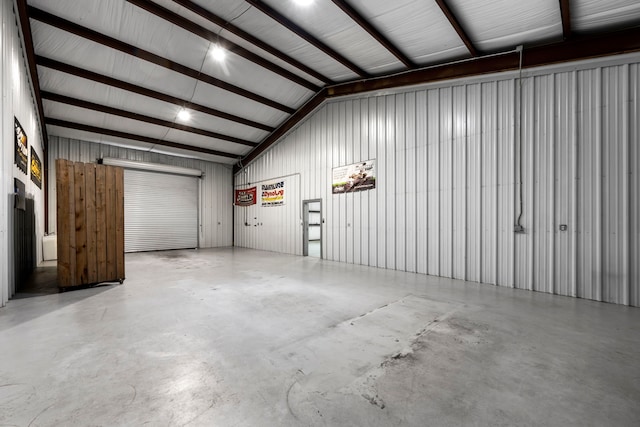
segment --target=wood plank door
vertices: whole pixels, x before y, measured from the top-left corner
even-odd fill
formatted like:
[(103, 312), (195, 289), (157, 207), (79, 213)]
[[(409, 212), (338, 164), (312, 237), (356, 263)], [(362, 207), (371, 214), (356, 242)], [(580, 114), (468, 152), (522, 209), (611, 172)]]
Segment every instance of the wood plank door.
[(112, 281), (123, 281), (125, 277), (124, 246), (124, 170), (118, 167), (73, 162), (57, 158), (56, 165), (58, 268), (58, 286), (62, 288)]

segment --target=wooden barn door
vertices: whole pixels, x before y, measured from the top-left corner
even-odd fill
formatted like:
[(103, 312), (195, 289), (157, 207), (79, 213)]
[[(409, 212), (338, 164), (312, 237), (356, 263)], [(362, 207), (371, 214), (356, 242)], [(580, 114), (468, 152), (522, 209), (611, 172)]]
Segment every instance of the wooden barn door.
[(119, 167), (73, 162), (61, 159), (56, 159), (58, 274), (58, 285), (62, 288), (112, 281), (123, 281), (125, 277), (124, 258), (124, 178), (123, 169)]

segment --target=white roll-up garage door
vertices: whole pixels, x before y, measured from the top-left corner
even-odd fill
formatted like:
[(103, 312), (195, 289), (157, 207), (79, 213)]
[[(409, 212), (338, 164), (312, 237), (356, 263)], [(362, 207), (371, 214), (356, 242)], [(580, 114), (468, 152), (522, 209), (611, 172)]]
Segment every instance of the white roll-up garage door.
[(125, 169), (125, 252), (132, 252), (192, 248), (196, 248), (198, 244), (198, 178), (171, 174)]

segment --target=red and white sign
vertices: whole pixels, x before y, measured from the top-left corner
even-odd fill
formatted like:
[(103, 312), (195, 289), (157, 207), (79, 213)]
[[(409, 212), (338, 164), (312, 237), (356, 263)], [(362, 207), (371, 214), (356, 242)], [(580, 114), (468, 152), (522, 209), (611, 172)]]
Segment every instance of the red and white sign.
[(256, 187), (253, 187), (245, 189), (235, 189), (235, 206), (250, 206), (256, 204), (257, 200), (256, 201), (257, 195), (257, 191)]

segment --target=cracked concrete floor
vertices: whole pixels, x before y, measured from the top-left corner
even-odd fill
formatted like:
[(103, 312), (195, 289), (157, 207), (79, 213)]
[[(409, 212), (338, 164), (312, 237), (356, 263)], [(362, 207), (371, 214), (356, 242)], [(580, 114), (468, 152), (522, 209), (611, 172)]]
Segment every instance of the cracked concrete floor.
[(0, 425), (31, 426), (422, 426), (475, 425), (640, 426), (640, 309), (412, 274), (236, 248), (206, 250), (131, 254), (126, 257), (127, 279), (125, 283), (13, 301), (0, 311)]

